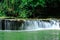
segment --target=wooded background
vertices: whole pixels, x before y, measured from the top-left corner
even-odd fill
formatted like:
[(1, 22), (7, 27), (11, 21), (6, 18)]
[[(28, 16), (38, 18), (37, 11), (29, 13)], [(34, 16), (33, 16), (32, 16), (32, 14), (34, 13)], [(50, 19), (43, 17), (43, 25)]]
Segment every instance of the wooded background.
[(60, 14), (60, 0), (0, 0), (0, 17), (3, 17), (1, 16), (6, 17), (12, 17), (25, 18), (42, 18), (53, 17), (51, 18), (56, 17), (60, 17), (59, 12)]

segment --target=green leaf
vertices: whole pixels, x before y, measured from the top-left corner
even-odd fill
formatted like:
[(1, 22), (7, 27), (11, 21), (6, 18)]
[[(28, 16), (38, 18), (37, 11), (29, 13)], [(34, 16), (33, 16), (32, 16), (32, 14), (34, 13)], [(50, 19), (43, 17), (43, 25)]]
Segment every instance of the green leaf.
[(14, 4), (15, 2), (15, 0), (11, 0), (11, 3)]

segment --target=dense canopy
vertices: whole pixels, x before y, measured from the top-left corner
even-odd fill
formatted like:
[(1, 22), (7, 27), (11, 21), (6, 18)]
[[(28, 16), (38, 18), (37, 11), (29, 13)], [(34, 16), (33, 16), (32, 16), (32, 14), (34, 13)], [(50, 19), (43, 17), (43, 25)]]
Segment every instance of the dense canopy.
[(39, 18), (43, 17), (41, 18), (48, 17), (58, 17), (56, 16), (60, 17), (59, 12), (60, 14), (60, 9), (59, 11), (60, 7), (60, 0), (0, 0), (0, 17), (4, 16), (5, 17), (12, 17), (25, 18)]

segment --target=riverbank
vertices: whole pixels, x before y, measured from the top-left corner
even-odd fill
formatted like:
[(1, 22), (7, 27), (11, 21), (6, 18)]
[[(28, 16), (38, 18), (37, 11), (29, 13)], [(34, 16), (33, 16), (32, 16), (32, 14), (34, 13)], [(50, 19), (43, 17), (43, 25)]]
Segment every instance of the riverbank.
[(9, 17), (0, 17), (0, 20), (10, 20), (14, 21), (17, 20), (15, 21), (24, 20), (60, 20), (60, 18), (21, 18)]

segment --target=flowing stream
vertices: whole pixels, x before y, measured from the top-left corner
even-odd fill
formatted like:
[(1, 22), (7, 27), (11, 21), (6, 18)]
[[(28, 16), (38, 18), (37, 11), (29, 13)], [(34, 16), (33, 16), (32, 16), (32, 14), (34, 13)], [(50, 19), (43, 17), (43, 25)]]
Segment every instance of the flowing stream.
[(53, 29), (51, 28), (55, 29), (59, 28), (59, 21), (57, 20), (26, 20), (24, 24), (24, 28), (29, 30), (32, 29), (37, 29), (44, 28), (48, 28), (49, 30), (49, 28)]
[[(56, 30), (54, 31), (54, 30), (48, 30), (48, 31), (47, 30), (44, 30), (44, 31), (35, 31), (37, 29), (37, 30), (40, 30), (40, 29), (59, 29), (60, 28), (60, 21), (59, 20), (19, 20), (18, 22), (17, 20), (0, 20), (0, 30), (2, 33), (0, 33), (1, 34), (1, 38), (0, 38), (1, 40), (9, 40), (10, 37), (10, 40), (21, 40), (22, 39), (22, 40), (59, 40), (60, 38), (59, 38), (59, 34), (60, 32)], [(1, 31), (2, 29), (4, 32)], [(13, 32), (12, 30), (14, 30)], [(27, 32), (25, 32), (27, 30)], [(29, 30), (31, 30), (29, 31)], [(7, 31), (5, 32), (5, 31)], [(16, 31), (15, 31), (16, 30)], [(34, 31), (33, 31), (34, 30)], [(31, 31), (31, 32), (30, 31)]]
[(60, 26), (58, 25), (60, 25), (59, 20), (26, 20), (23, 22), (19, 21), (15, 21), (5, 20), (0, 20), (0, 30), (26, 30), (39, 29), (47, 29), (45, 28), (50, 29), (59, 29)]

